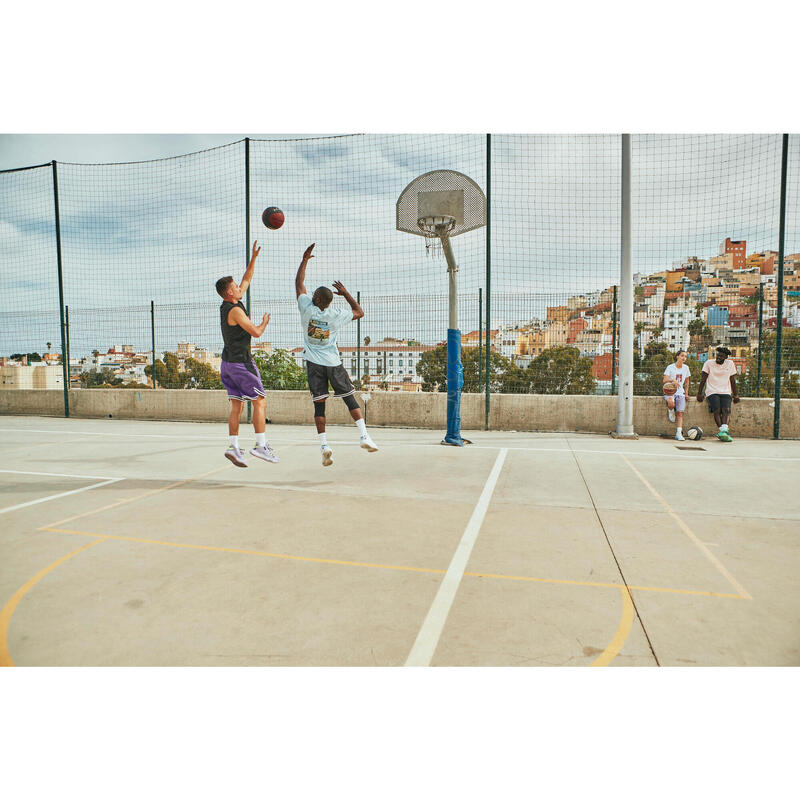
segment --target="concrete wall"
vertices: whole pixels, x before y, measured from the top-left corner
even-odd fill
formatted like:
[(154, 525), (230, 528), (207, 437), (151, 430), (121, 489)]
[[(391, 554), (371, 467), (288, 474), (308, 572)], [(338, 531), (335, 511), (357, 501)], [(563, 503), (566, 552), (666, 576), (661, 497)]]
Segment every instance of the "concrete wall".
[[(225, 391), (197, 390), (141, 390), (93, 389), (70, 391), (70, 416), (78, 418), (107, 418), (225, 422), (230, 410)], [(615, 429), (617, 398), (612, 396), (583, 396), (496, 394), (491, 396), (490, 430), (595, 432), (604, 434)], [(365, 413), (369, 425), (441, 429), (445, 428), (446, 398), (445, 393), (373, 393)], [(63, 416), (63, 390), (6, 390), (0, 389), (0, 414), (19, 415)], [(731, 430), (734, 436), (772, 438), (773, 412), (768, 398), (745, 398), (734, 407)], [(312, 406), (307, 391), (267, 392), (267, 415), (274, 423), (311, 424)], [(635, 397), (634, 402), (634, 430), (641, 435), (657, 435), (675, 430), (667, 420), (663, 399), (656, 397)], [(484, 426), (484, 396), (466, 393), (462, 398), (462, 429), (482, 430)], [(800, 399), (788, 399), (781, 402), (781, 433), (783, 438), (800, 438)], [(715, 428), (705, 406), (690, 398), (683, 427), (699, 424), (707, 433)], [(328, 419), (331, 424), (350, 423), (350, 416), (342, 401), (329, 400)]]

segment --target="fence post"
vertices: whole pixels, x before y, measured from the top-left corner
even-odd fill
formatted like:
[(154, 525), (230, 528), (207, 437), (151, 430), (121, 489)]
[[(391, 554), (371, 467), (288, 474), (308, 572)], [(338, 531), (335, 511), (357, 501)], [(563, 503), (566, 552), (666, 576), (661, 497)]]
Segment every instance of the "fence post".
[(483, 354), (482, 352), (483, 348), (482, 337), (483, 333), (482, 326), (482, 287), (479, 287), (478, 292), (478, 347), (479, 351), (478, 358), (478, 369), (479, 373), (478, 378), (478, 386), (480, 387), (482, 383), (482, 375), (483, 369), (482, 358)]
[(631, 134), (622, 134), (621, 169), (621, 254), (620, 279), (620, 377), (617, 413), (616, 436), (620, 438), (636, 438), (633, 426), (633, 394), (634, 386), (633, 363), (633, 290), (631, 248)]
[(58, 185), (57, 174), (57, 162), (52, 160), (52, 167), (54, 199), (55, 221), (59, 298), (62, 360), (62, 373), (64, 385), (64, 414), (68, 419), (69, 413), (68, 379), (69, 367), (67, 361), (67, 354), (65, 320), (65, 313), (63, 283), (63, 273), (60, 222)]
[[(250, 168), (249, 147), (250, 141), (249, 137), (245, 137), (244, 141), (245, 145), (245, 236), (246, 240), (245, 245), (245, 266), (249, 265), (250, 251)], [(251, 311), (251, 298), (250, 287), (248, 286), (246, 294), (246, 311), (249, 318)], [(252, 405), (250, 399), (247, 402), (247, 421), (249, 424), (252, 420)]]
[(65, 317), (66, 339), (66, 350), (67, 372), (67, 388), (69, 389), (71, 385), (70, 362), (70, 348), (69, 311), (68, 306), (65, 306)]
[(759, 282), (759, 310), (758, 351), (757, 384), (757, 389), (756, 396), (760, 398), (762, 363), (762, 331), (763, 309), (763, 284)]
[(783, 317), (783, 290), (786, 201), (788, 150), (788, 134), (783, 134), (782, 141), (779, 235), (778, 276), (777, 289), (778, 293), (777, 302), (775, 372), (774, 411), (773, 435), (775, 439), (780, 439), (780, 410), (781, 388), (781, 360)]
[[(360, 318), (356, 320), (357, 324), (356, 328), (357, 336), (357, 381), (356, 385), (359, 391), (361, 390), (361, 345), (360, 347), (361, 339), (361, 323)], [(360, 291), (358, 291), (356, 300), (358, 305), (360, 305)]]
[(152, 378), (154, 391), (157, 387), (156, 376), (156, 360), (155, 337), (154, 310), (154, 301), (151, 299), (151, 340), (152, 356), (151, 360), (152, 364)]
[(487, 132), (486, 139), (486, 260), (486, 342), (485, 365), (485, 430), (489, 430), (490, 402), (490, 381), (491, 371), (490, 366), (491, 344), (491, 319), (490, 310), (491, 288), (491, 134)]
[(613, 288), (612, 319), (612, 344), (611, 379), (611, 395), (613, 396), (616, 392), (616, 377), (615, 373), (616, 357), (616, 339), (617, 327), (616, 323), (617, 315), (617, 288), (615, 284)]

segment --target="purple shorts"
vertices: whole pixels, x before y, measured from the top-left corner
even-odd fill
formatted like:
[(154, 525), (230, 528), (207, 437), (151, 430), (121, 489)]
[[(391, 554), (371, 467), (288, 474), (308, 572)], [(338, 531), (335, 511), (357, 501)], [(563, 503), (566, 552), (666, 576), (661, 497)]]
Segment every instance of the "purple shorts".
[(266, 397), (259, 372), (254, 363), (237, 363), (222, 361), (220, 372), (221, 379), (230, 399), (241, 400), (255, 400), (258, 396)]
[[(677, 394), (672, 396), (675, 402), (674, 410), (679, 413), (684, 412), (686, 407), (686, 396), (683, 394), (679, 395)], [(665, 401), (668, 399), (668, 396), (664, 395)]]

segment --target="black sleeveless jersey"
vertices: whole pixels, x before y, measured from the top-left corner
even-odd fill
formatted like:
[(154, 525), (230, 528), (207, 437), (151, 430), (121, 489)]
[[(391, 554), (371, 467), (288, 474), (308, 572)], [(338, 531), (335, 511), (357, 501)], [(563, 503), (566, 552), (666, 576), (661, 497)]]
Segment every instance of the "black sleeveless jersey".
[(251, 335), (238, 325), (230, 326), (227, 321), (229, 312), (238, 305), (246, 314), (246, 309), (241, 301), (235, 304), (225, 300), (220, 307), (220, 321), (224, 346), (222, 354), (222, 360), (231, 363), (250, 363), (252, 359), (251, 350)]

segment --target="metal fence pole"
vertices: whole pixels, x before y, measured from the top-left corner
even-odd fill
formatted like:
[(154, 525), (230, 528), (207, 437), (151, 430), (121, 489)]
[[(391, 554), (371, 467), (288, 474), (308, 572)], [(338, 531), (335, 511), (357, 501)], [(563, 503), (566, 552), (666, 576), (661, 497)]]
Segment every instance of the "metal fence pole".
[(68, 306), (65, 306), (65, 317), (66, 339), (66, 350), (67, 372), (67, 388), (69, 389), (71, 385), (70, 362), (70, 334), (69, 311)]
[(780, 439), (780, 410), (781, 388), (781, 359), (783, 319), (783, 294), (786, 199), (788, 152), (788, 134), (783, 134), (782, 141), (781, 178), (780, 199), (778, 276), (777, 289), (778, 293), (777, 302), (775, 373), (774, 410), (773, 435), (775, 439)]
[(762, 365), (762, 332), (763, 310), (763, 284), (759, 282), (759, 309), (758, 352), (758, 358), (756, 396), (760, 398)]
[[(245, 236), (246, 240), (245, 247), (245, 266), (249, 265), (250, 253), (250, 156), (249, 149), (250, 141), (249, 137), (245, 137), (244, 141), (245, 145)], [(250, 318), (251, 310), (251, 296), (250, 287), (248, 286), (246, 294), (246, 313)], [(247, 421), (249, 424), (252, 420), (252, 405), (250, 399), (247, 402)]]
[(482, 336), (483, 332), (482, 327), (482, 287), (479, 287), (478, 292), (478, 347), (479, 351), (478, 356), (478, 387), (480, 387), (482, 383), (482, 376), (483, 368), (482, 359), (483, 351)]
[(489, 430), (490, 404), (490, 381), (491, 371), (490, 366), (491, 344), (491, 318), (490, 311), (491, 289), (491, 134), (487, 132), (486, 139), (486, 260), (486, 341), (485, 364), (485, 430)]
[[(357, 335), (357, 381), (356, 385), (359, 390), (361, 390), (361, 323), (360, 318), (357, 321), (356, 331)], [(360, 291), (358, 291), (356, 300), (358, 305), (360, 305)]]
[(64, 416), (69, 418), (68, 371), (65, 320), (65, 313), (63, 283), (63, 270), (61, 240), (59, 202), (57, 171), (57, 162), (53, 159), (52, 166), (54, 200), (58, 279), (62, 360), (62, 373), (64, 385)]
[(633, 392), (634, 386), (633, 363), (633, 288), (631, 250), (631, 134), (622, 134), (621, 168), (621, 255), (620, 278), (620, 377), (618, 402), (616, 436), (623, 438), (635, 438), (633, 423)]
[(615, 370), (616, 360), (616, 342), (617, 326), (616, 322), (617, 318), (617, 287), (614, 285), (613, 290), (612, 317), (612, 338), (611, 381), (611, 395), (613, 396), (616, 392), (616, 379)]
[(157, 387), (156, 376), (156, 360), (155, 337), (154, 308), (154, 301), (151, 299), (151, 328), (152, 368), (152, 378), (154, 391)]

